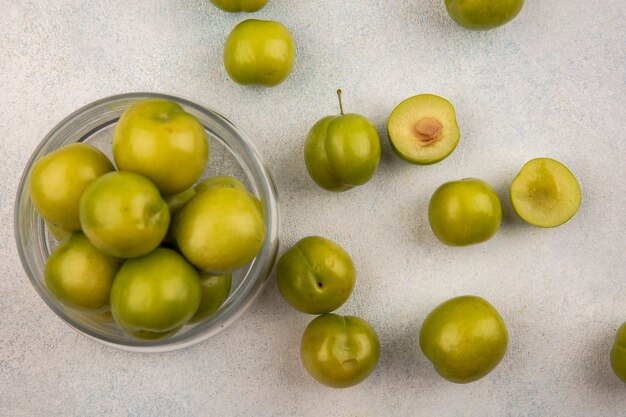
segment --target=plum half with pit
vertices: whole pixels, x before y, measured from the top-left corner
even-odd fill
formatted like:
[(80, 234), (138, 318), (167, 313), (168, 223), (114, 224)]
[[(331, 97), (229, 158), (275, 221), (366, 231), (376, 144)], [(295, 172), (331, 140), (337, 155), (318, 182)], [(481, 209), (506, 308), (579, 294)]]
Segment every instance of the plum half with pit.
[(460, 137), (460, 133), (456, 118), (454, 106), (447, 100), (439, 96), (430, 94), (421, 94), (409, 98), (400, 103), (392, 112), (388, 120), (387, 127), (388, 136), (393, 149), (402, 158), (409, 162), (420, 165), (426, 165), (438, 162), (449, 156), (458, 144)]

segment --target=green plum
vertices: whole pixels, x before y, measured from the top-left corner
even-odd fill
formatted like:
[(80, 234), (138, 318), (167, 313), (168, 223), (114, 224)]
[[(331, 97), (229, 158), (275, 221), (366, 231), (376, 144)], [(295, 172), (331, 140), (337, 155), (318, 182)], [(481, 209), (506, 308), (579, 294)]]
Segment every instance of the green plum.
[(515, 18), (521, 10), (524, 4), (524, 0), (445, 0), (445, 5), (450, 16), (460, 25), (466, 28), (474, 30), (486, 30), (501, 26)]
[(312, 320), (305, 330), (301, 340), (300, 351), (301, 360), (308, 373), (321, 383), (330, 387), (341, 388), (353, 386), (361, 382), (368, 377), (375, 368), (380, 357), (380, 343), (377, 335), (373, 328), (363, 319), (352, 316), (342, 316), (334, 314), (324, 314)]
[(228, 187), (212, 187), (198, 193), (185, 204), (173, 220), (173, 234), (176, 242), (183, 255), (200, 270), (217, 274), (228, 274), (249, 263), (260, 251), (264, 243), (266, 232), (265, 220), (257, 199), (246, 191), (238, 188)]
[(421, 349), (425, 355), (433, 364), (436, 370), (443, 378), (456, 383), (467, 383), (475, 381), (483, 377), (493, 370), (500, 362), (504, 356), (508, 345), (508, 334), (505, 323), (496, 309), (481, 297), (467, 295), (450, 299), (435, 308), (425, 319), (420, 332), (419, 339)]
[(171, 216), (173, 216), (197, 193), (194, 187), (191, 187), (177, 194), (163, 195), (164, 200), (168, 206)]
[(71, 234), (73, 232), (69, 232), (59, 227), (58, 227), (46, 220), (44, 220), (44, 221), (46, 228), (51, 235), (58, 241), (60, 241)]
[(84, 143), (74, 143), (58, 149), (46, 155), (34, 163), (28, 181), (28, 189), (31, 200), (36, 210), (49, 225), (67, 232), (76, 232), (81, 230), (79, 218), (79, 200), (85, 188), (97, 178), (109, 172), (114, 171), (114, 167), (110, 160), (100, 151), (91, 145)]
[(100, 323), (105, 324), (111, 324), (115, 323), (115, 321), (110, 310), (111, 309), (100, 312), (85, 312), (85, 315), (90, 318)]
[(554, 159), (546, 158), (536, 158), (526, 163), (513, 181), (510, 188), (510, 197), (514, 209), (521, 218), (530, 224), (542, 227), (554, 227), (564, 224), (572, 218), (580, 206), (582, 198), (580, 187), (576, 178), (567, 167)]
[(263, 8), (267, 4), (268, 0), (211, 0), (214, 5), (223, 10), (229, 12), (255, 12)]
[(127, 333), (139, 338), (154, 340), (164, 338), (173, 334), (189, 321), (195, 313), (200, 303), (201, 297), (200, 277), (196, 269), (177, 252), (164, 248), (158, 248), (149, 254), (126, 261), (115, 277), (111, 291), (111, 311), (116, 323)]
[(610, 355), (610, 362), (613, 369), (616, 375), (624, 382), (626, 382), (626, 322), (624, 322), (617, 331)]
[(327, 116), (318, 121), (311, 129), (305, 142), (304, 157), (308, 172), (317, 185), (324, 189), (331, 191), (344, 191), (365, 183), (371, 179), (375, 172), (381, 157), (380, 139), (375, 126), (366, 117), (356, 114), (344, 114), (341, 99), (341, 90), (338, 90), (340, 109), (340, 115)]
[[(238, 179), (234, 177), (230, 176), (212, 176), (214, 177), (209, 177), (198, 183), (195, 187), (196, 192), (201, 192), (207, 189), (212, 188), (237, 188), (244, 191), (248, 191), (245, 185)], [(254, 197), (254, 201), (257, 205), (264, 216), (265, 216), (265, 207), (263, 203), (262, 204), (263, 199), (259, 200), (258, 198)]]
[(276, 86), (285, 80), (290, 73), (295, 62), (296, 50), (295, 43), (288, 29), (279, 22), (253, 19), (243, 21), (236, 26), (229, 35), (224, 48), (224, 65), (229, 76), (236, 82), (240, 84), (254, 84), (266, 86)]
[(113, 151), (114, 159), (120, 171), (131, 171), (145, 176), (152, 181), (163, 194), (177, 194), (191, 187), (201, 176), (206, 166), (209, 155), (209, 142), (203, 126), (192, 114), (188, 113), (177, 103), (164, 99), (145, 99), (131, 106), (124, 112), (115, 128), (113, 140)]
[(351, 294), (355, 284), (356, 276), (356, 270), (352, 259), (343, 248), (331, 240), (317, 236), (311, 236), (302, 239), (284, 253), (277, 264), (276, 275), (279, 290), (286, 301), (293, 307), (299, 311), (310, 314), (321, 314), (331, 312), (344, 304)]
[(121, 259), (110, 256), (97, 249), (81, 232), (70, 235), (63, 239), (47, 259), (44, 271), (44, 275), (47, 287), (54, 296), (65, 305), (77, 309), (93, 311), (99, 311), (109, 306), (109, 297), (113, 280), (122, 263)]
[(403, 159), (411, 163), (419, 165), (427, 165), (436, 163), (448, 157), (456, 147), (460, 138), (460, 133), (456, 118), (455, 107), (447, 100), (439, 96), (430, 94), (419, 94), (403, 101), (395, 107), (388, 119), (387, 128), (388, 137), (393, 150)]
[(170, 213), (170, 223), (165, 237), (164, 238), (164, 243), (169, 244), (174, 244), (175, 242), (173, 235), (172, 224), (171, 218), (172, 220), (181, 208), (196, 194), (196, 187), (191, 187), (177, 194), (166, 195), (162, 195), (164, 200), (168, 206)]
[(113, 172), (104, 175), (91, 183), (84, 192), (80, 201), (80, 220), (83, 231), (92, 243), (101, 250), (110, 255), (122, 258), (130, 258), (144, 255), (155, 249), (162, 241), (168, 229), (170, 218), (170, 214), (167, 204), (162, 198), (156, 186), (145, 177), (131, 172)]
[(233, 177), (229, 176), (213, 176), (205, 179), (196, 185), (195, 189), (198, 193), (210, 188), (217, 188), (221, 187), (232, 188), (238, 188), (242, 190), (247, 191), (247, 190), (243, 183), (239, 180)]
[(201, 300), (198, 309), (190, 321), (192, 323), (200, 321), (210, 316), (218, 310), (228, 297), (232, 286), (232, 274), (216, 275), (205, 273), (200, 273), (201, 285)]
[(479, 243), (489, 240), (497, 231), (501, 223), (502, 215), (501, 203), (498, 196), (491, 186), (482, 180), (470, 178), (457, 181), (448, 182), (440, 186), (432, 196), (429, 204), (428, 213), (431, 228), (436, 237), (442, 242), (451, 246), (462, 246)]

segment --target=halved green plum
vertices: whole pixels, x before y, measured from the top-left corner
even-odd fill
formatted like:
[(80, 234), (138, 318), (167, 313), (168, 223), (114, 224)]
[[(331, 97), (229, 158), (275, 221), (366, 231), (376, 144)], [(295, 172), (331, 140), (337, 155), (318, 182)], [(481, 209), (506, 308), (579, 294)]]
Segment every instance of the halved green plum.
[(536, 158), (526, 163), (512, 183), (510, 190), (510, 197), (514, 210), (523, 220), (533, 225), (546, 228), (558, 226), (565, 223), (574, 216), (580, 206), (582, 197), (580, 187), (576, 178), (569, 169), (559, 162), (549, 158)]
[(460, 133), (456, 118), (455, 109), (449, 101), (439, 96), (428, 94), (423, 94), (414, 96), (403, 101), (394, 109), (389, 118), (387, 126), (388, 136), (393, 149), (402, 158), (414, 164), (423, 165), (433, 164), (442, 160), (452, 153), (459, 141)]

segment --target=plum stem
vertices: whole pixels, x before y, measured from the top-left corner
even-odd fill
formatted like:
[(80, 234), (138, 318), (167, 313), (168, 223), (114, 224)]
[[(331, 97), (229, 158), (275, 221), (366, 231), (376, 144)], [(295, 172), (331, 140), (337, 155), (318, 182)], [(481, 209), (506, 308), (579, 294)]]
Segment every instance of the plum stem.
[(339, 89), (337, 90), (338, 102), (339, 100), (340, 114), (343, 115), (344, 115), (344, 111), (342, 103), (342, 96), (341, 98), (342, 93), (341, 89)]

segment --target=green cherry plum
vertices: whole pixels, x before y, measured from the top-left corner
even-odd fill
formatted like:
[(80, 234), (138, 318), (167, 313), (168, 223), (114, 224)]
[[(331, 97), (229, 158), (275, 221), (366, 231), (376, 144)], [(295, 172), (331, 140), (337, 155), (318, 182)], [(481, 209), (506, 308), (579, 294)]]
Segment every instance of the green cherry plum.
[(502, 215), (501, 203), (498, 196), (491, 186), (482, 180), (470, 178), (457, 181), (448, 182), (440, 186), (432, 196), (429, 204), (428, 213), (431, 228), (436, 237), (442, 242), (451, 246), (462, 246), (484, 242), (491, 238), (497, 231), (501, 223)]
[(162, 198), (156, 186), (145, 177), (131, 172), (113, 172), (104, 175), (89, 185), (82, 195), (80, 202), (80, 220), (83, 231), (92, 243), (101, 250), (110, 255), (122, 258), (130, 258), (144, 255), (155, 249), (162, 241), (168, 229), (170, 218), (170, 214), (167, 204)]
[(284, 253), (277, 264), (276, 275), (279, 290), (286, 301), (293, 307), (299, 311), (310, 314), (321, 314), (331, 312), (344, 304), (351, 294), (355, 284), (356, 276), (356, 270), (352, 259), (343, 248), (331, 240), (317, 236), (311, 236), (302, 239)]
[(164, 238), (164, 243), (169, 244), (174, 244), (175, 242), (173, 235), (173, 224), (172, 220), (178, 212), (196, 193), (195, 187), (191, 187), (177, 194), (163, 195), (164, 200), (168, 206), (170, 213), (170, 223), (165, 237)]
[(263, 8), (267, 4), (268, 0), (211, 0), (213, 4), (222, 10), (229, 12), (255, 12)]
[(253, 84), (267, 86), (276, 86), (285, 80), (290, 73), (295, 62), (296, 50), (295, 43), (288, 29), (279, 22), (253, 19), (249, 19), (241, 22), (234, 28), (228, 37), (225, 45), (223, 57), (225, 68), (229, 76), (236, 82), (240, 84)]
[(67, 232), (75, 232), (81, 230), (79, 218), (79, 200), (86, 187), (97, 178), (114, 170), (114, 166), (103, 153), (91, 145), (84, 143), (74, 143), (55, 150), (35, 162), (31, 171), (28, 181), (28, 189), (31, 200), (36, 210), (49, 225)]
[(610, 355), (610, 361), (612, 368), (617, 376), (624, 382), (626, 383), (626, 322), (624, 322), (617, 331)]
[(252, 260), (262, 248), (266, 232), (265, 220), (257, 199), (245, 190), (232, 187), (212, 187), (198, 193), (185, 204), (175, 217), (173, 223), (173, 234), (178, 247), (186, 258), (200, 270), (217, 274), (228, 274), (240, 268)]
[(445, 0), (445, 4), (448, 12), (452, 19), (460, 25), (468, 29), (477, 30), (486, 30), (495, 28), (505, 24), (515, 18), (521, 10), (524, 4), (524, 0)]
[(51, 293), (60, 301), (67, 306), (77, 309), (91, 311), (101, 311), (109, 306), (109, 297), (113, 280), (122, 263), (121, 259), (110, 256), (97, 249), (81, 232), (70, 235), (63, 239), (50, 255), (46, 262), (44, 273), (46, 284)]
[(324, 189), (331, 191), (345, 191), (369, 181), (376, 171), (381, 156), (380, 139), (376, 128), (366, 117), (356, 114), (344, 114), (341, 99), (341, 90), (337, 90), (340, 108), (340, 115), (327, 116), (318, 121), (311, 129), (305, 141), (304, 158), (308, 172), (317, 185)]
[(172, 217), (192, 198), (196, 195), (196, 189), (193, 187), (191, 187), (177, 194), (163, 195), (163, 200), (167, 203), (170, 213)]
[(363, 319), (352, 316), (342, 316), (334, 314), (324, 314), (312, 320), (305, 330), (301, 340), (300, 351), (301, 360), (307, 372), (322, 384), (336, 388), (344, 388), (356, 385), (366, 379), (375, 368), (380, 357), (380, 343), (377, 335), (373, 328)]
[(205, 273), (200, 273), (201, 287), (201, 300), (198, 308), (190, 321), (192, 323), (198, 322), (210, 316), (218, 310), (228, 297), (232, 286), (232, 274), (216, 275)]
[(114, 159), (120, 171), (130, 171), (143, 175), (152, 181), (164, 195), (180, 193), (191, 187), (200, 177), (204, 171), (209, 157), (209, 142), (203, 126), (192, 114), (188, 113), (177, 103), (164, 99), (145, 99), (128, 108), (121, 117), (115, 128), (113, 140), (113, 151)]
[[(214, 188), (237, 188), (244, 191), (248, 191), (245, 185), (238, 179), (234, 177), (230, 176), (212, 176), (214, 177), (209, 177), (200, 182), (195, 187), (196, 192), (201, 192), (207, 189)], [(256, 203), (263, 215), (265, 215), (265, 207), (261, 200), (254, 197), (254, 202)]]
[(48, 221), (44, 220), (45, 225), (48, 232), (58, 241), (60, 241), (71, 234), (73, 233), (71, 232), (66, 231), (59, 227), (52, 224)]
[(124, 331), (138, 338), (155, 340), (170, 336), (188, 322), (195, 313), (200, 303), (201, 297), (200, 277), (196, 269), (177, 252), (164, 248), (159, 248), (149, 254), (126, 261), (115, 277), (111, 292), (111, 311), (116, 322)]
[(425, 355), (433, 364), (436, 370), (443, 378), (456, 383), (467, 383), (475, 381), (483, 377), (493, 370), (500, 362), (504, 356), (508, 345), (508, 334), (504, 321), (496, 309), (483, 298), (475, 296), (461, 296), (446, 301), (435, 308), (425, 319), (421, 329), (419, 339), (421, 349)]
[(205, 179), (199, 183), (195, 187), (195, 191), (199, 193), (207, 189), (214, 188), (238, 188), (242, 190), (247, 191), (247, 190), (243, 183), (239, 180), (233, 177), (229, 176), (213, 176)]

